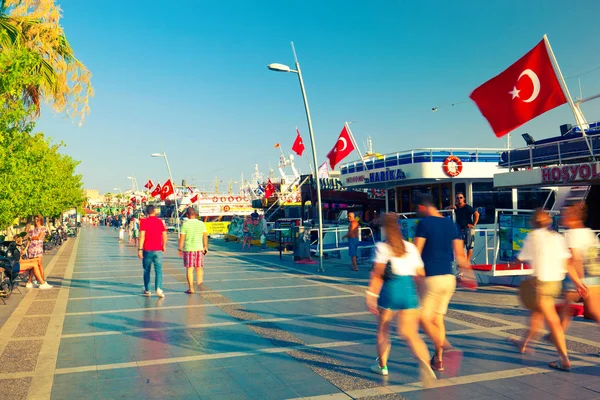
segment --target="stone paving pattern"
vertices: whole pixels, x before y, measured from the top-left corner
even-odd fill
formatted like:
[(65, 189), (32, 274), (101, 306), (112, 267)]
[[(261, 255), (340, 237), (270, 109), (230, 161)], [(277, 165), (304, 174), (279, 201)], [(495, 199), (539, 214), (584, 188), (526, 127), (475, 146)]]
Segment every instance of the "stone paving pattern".
[(440, 374), (436, 387), (424, 390), (418, 380), (417, 364), (402, 342), (394, 338), (388, 378), (372, 374), (368, 369), (374, 362), (376, 319), (364, 309), (364, 292), (370, 266), (362, 263), (360, 273), (350, 272), (347, 266), (328, 262), (326, 274), (317, 275), (311, 265), (295, 265), (288, 254), (280, 262), (278, 253), (256, 249), (242, 254), (238, 244), (213, 241), (206, 262), (205, 285), (194, 295), (185, 294), (185, 271), (178, 257), (173, 236), (163, 262), (165, 299), (141, 297), (141, 264), (133, 247), (118, 243), (117, 232), (109, 228), (83, 228), (81, 236), (64, 244), (47, 268), (50, 281), (56, 289), (24, 291), (22, 301), (0, 330), (0, 399), (212, 399), (356, 399), (600, 399), (599, 333), (592, 321), (577, 319), (569, 331), (568, 343), (575, 369), (570, 373), (551, 371), (546, 364), (557, 357), (549, 345), (537, 342), (535, 354), (522, 356), (506, 341), (509, 336), (524, 332), (528, 315), (520, 308), (513, 288), (486, 287), (475, 292), (457, 291), (447, 317), (448, 339), (465, 353), (461, 368)]

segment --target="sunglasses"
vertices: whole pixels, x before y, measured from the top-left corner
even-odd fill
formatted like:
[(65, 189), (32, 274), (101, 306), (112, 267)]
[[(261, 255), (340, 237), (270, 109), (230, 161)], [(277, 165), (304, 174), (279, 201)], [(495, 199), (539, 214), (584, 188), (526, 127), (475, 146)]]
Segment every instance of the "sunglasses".
[(464, 199), (464, 197), (460, 196), (455, 197), (458, 199)]

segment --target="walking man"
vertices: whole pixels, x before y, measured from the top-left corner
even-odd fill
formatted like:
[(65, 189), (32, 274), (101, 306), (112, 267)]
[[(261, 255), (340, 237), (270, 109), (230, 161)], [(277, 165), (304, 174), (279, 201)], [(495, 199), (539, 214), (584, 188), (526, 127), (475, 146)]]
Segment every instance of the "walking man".
[(358, 243), (359, 225), (354, 213), (350, 212), (348, 215), (349, 225), (347, 234), (343, 236), (342, 240), (348, 237), (349, 253), (350, 258), (351, 256), (352, 267), (352, 271), (358, 271), (357, 260)]
[(456, 222), (467, 252), (467, 260), (471, 263), (474, 246), (474, 228), (478, 225), (480, 213), (471, 206), (467, 204), (464, 194), (461, 192), (456, 193), (456, 205), (448, 207), (455, 210)]
[(157, 296), (162, 299), (166, 296), (161, 288), (162, 284), (162, 253), (166, 251), (167, 237), (167, 231), (164, 222), (157, 217), (155, 207), (149, 204), (146, 209), (147, 218), (141, 220), (139, 245), (138, 250), (138, 257), (142, 260), (143, 270), (144, 288), (142, 294), (145, 296), (150, 296), (150, 278), (152, 265), (154, 265), (155, 273), (155, 288)]
[[(446, 333), (444, 319), (450, 301), (456, 287), (456, 278), (453, 273), (452, 264), (454, 259), (461, 269), (471, 269), (465, 256), (463, 240), (459, 237), (453, 221), (446, 218), (436, 209), (430, 196), (421, 196), (418, 205), (418, 214), (423, 217), (419, 222), (414, 240), (414, 243), (421, 254), (424, 264), (425, 274), (422, 297), (422, 305), (421, 322), (424, 329), (435, 345), (435, 353), (431, 361), (432, 368), (437, 371), (444, 371), (443, 358), (444, 345), (450, 347), (446, 340)], [(475, 281), (471, 284), (475, 287)]]
[(187, 279), (189, 288), (185, 293), (190, 294), (194, 294), (193, 277), (193, 270), (196, 269), (197, 281), (199, 287), (203, 281), (204, 256), (208, 253), (208, 233), (204, 223), (198, 219), (196, 211), (192, 207), (188, 207), (186, 215), (188, 219), (182, 225), (179, 239), (178, 250), (179, 257), (182, 257), (184, 265), (187, 271)]

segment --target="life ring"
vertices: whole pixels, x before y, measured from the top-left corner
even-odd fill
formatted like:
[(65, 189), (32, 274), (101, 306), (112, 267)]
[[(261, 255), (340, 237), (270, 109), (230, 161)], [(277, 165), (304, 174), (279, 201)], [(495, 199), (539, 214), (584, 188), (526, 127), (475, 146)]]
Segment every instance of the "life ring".
[(228, 199), (229, 202), (233, 202), (234, 201), (234, 197), (232, 196), (231, 195)]
[(222, 202), (224, 202), (228, 199), (225, 197), (221, 197), (220, 200)]
[(216, 196), (212, 198), (213, 202), (218, 202), (218, 196), (217, 198)]
[(238, 196), (234, 199), (238, 202), (240, 202), (242, 199), (242, 197), (240, 196)]
[(445, 160), (443, 164), (443, 169), (446, 174), (451, 177), (456, 177), (461, 173), (463, 169), (463, 164), (459, 157), (453, 156), (448, 156)]
[(227, 205), (223, 207), (224, 212), (229, 212), (230, 210), (230, 206)]

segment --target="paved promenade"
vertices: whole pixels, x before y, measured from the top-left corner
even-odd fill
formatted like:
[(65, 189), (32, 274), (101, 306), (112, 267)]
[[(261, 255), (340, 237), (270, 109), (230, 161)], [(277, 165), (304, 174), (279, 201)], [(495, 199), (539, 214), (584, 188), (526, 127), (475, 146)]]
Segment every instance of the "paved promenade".
[(45, 291), (22, 289), (24, 298), (0, 330), (0, 399), (255, 399), (404, 399), (600, 399), (599, 333), (592, 322), (577, 319), (569, 332), (568, 342), (574, 369), (569, 373), (549, 370), (547, 363), (557, 358), (551, 346), (537, 342), (535, 354), (522, 356), (506, 341), (509, 336), (523, 332), (527, 321), (512, 288), (488, 287), (475, 292), (458, 291), (447, 317), (448, 339), (465, 353), (460, 371), (442, 372), (435, 388), (424, 390), (418, 380), (417, 364), (401, 341), (394, 339), (388, 378), (369, 372), (375, 358), (375, 318), (364, 309), (364, 291), (370, 266), (363, 264), (357, 274), (342, 266), (328, 266), (326, 274), (314, 275), (314, 266), (294, 265), (289, 254), (280, 262), (278, 253), (253, 250), (242, 254), (237, 244), (211, 241), (203, 291), (187, 296), (184, 272), (173, 239), (164, 258), (164, 299), (141, 297), (141, 264), (134, 247), (118, 243), (116, 230), (101, 228), (84, 228), (77, 239), (69, 239), (47, 267), (50, 282), (56, 289)]

